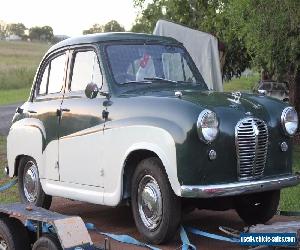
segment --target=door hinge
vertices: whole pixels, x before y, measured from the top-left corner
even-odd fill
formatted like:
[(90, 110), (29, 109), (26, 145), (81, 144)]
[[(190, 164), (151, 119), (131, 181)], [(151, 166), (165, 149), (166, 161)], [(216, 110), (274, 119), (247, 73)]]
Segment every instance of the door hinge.
[(100, 169), (100, 176), (104, 176), (104, 169)]
[(55, 169), (59, 169), (59, 162), (57, 161), (55, 165)]
[(61, 109), (57, 109), (56, 111), (56, 115), (59, 117), (61, 117), (62, 113), (62, 110)]
[(102, 118), (106, 120), (108, 119), (109, 112), (105, 110), (103, 110), (102, 113)]

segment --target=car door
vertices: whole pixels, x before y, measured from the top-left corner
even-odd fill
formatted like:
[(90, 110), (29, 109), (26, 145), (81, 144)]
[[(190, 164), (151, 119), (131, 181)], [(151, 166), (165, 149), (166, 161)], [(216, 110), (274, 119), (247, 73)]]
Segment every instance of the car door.
[(103, 164), (101, 156), (104, 148), (103, 141), (103, 134), (104, 120), (102, 117), (104, 97), (100, 96), (94, 99), (87, 98), (85, 94), (85, 89), (88, 83), (96, 83), (101, 89), (102, 85), (102, 76), (96, 51), (93, 47), (86, 47), (72, 50), (72, 56), (70, 68), (68, 89), (65, 94), (61, 108), (61, 118), (59, 132), (59, 156), (60, 180), (64, 182), (101, 187), (103, 186)]
[(28, 113), (30, 117), (38, 120), (40, 125), (39, 128), (43, 137), (43, 148), (41, 149), (43, 154), (43, 166), (39, 166), (40, 174), (40, 178), (44, 178), (54, 180), (59, 180), (58, 159), (58, 140), (59, 118), (57, 115), (57, 111), (60, 107), (63, 99), (64, 89), (64, 85), (66, 77), (66, 70), (68, 62), (68, 51), (61, 51), (51, 55), (42, 62), (38, 73), (36, 79), (34, 95), (32, 102), (28, 102), (24, 109), (23, 113)]

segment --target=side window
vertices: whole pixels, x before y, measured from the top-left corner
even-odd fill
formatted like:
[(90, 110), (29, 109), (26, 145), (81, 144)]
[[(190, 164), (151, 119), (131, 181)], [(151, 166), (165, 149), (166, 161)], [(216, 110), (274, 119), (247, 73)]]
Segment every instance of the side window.
[(37, 92), (38, 95), (42, 95), (47, 93), (48, 78), (49, 72), (49, 66), (48, 64), (44, 70), (42, 78)]
[(186, 62), (185, 58), (182, 57), (182, 62), (185, 74), (185, 81), (192, 82), (196, 82), (196, 80), (189, 66), (188, 65), (187, 60)]
[(182, 81), (195, 82), (195, 78), (186, 61), (184, 57), (179, 53), (163, 53), (162, 56), (163, 69), (165, 77), (170, 80), (177, 80)]
[(76, 91), (83, 90), (85, 89), (87, 84), (92, 82), (97, 84), (100, 88), (102, 84), (102, 77), (97, 57), (96, 53), (93, 51), (82, 51), (76, 53), (75, 56), (72, 73), (71, 87), (71, 91)]
[(67, 58), (66, 54), (63, 54), (53, 59), (50, 63), (50, 73), (48, 87), (48, 92), (49, 94), (53, 93), (57, 93), (61, 91), (63, 86), (63, 82), (65, 73), (65, 69), (66, 59)]

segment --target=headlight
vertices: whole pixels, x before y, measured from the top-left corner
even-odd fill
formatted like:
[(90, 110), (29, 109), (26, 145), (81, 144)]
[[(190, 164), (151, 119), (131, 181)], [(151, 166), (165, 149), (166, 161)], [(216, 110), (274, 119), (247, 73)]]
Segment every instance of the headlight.
[(213, 142), (212, 141), (216, 138), (219, 131), (219, 127), (218, 129), (219, 123), (216, 115), (217, 114), (212, 111), (205, 109), (200, 114), (197, 121), (197, 127), (199, 138), (207, 143)]
[(284, 132), (288, 135), (291, 136), (295, 134), (297, 130), (298, 126), (298, 116), (296, 110), (292, 107), (286, 107), (283, 111), (281, 117), (281, 121)]

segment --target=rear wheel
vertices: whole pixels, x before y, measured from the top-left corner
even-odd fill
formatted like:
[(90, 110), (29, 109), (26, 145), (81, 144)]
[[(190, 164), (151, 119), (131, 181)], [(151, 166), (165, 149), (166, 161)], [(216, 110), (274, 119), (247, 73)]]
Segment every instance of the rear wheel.
[(8, 217), (6, 218), (1, 218), (0, 221), (0, 250), (29, 250), (30, 248), (29, 238), (28, 233), (26, 229), (22, 223), (18, 220), (14, 218), (10, 218)]
[(144, 238), (149, 242), (155, 244), (159, 244), (167, 241), (174, 235), (178, 228), (181, 218), (181, 205), (180, 198), (175, 195), (171, 187), (163, 166), (161, 162), (158, 158), (153, 157), (143, 160), (137, 167), (133, 176), (132, 183), (131, 203), (134, 217), (137, 228)]
[(239, 215), (247, 225), (263, 224), (270, 220), (276, 213), (279, 204), (280, 196), (280, 190), (276, 190), (274, 191), (270, 191), (266, 192), (247, 195), (237, 198), (235, 205), (236, 210)]
[(36, 206), (41, 207), (48, 209), (51, 207), (52, 197), (44, 193), (39, 178), (38, 168), (35, 160), (29, 157), (25, 157), (20, 160), (18, 175), (18, 187), (21, 200), (24, 203), (28, 203)]

